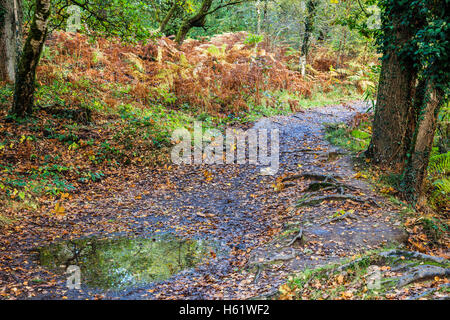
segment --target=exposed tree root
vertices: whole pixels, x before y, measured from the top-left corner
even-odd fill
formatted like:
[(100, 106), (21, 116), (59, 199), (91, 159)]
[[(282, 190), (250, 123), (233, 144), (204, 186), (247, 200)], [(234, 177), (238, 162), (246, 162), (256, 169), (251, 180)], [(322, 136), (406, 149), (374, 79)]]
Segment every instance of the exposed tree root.
[(316, 182), (309, 184), (309, 186), (302, 192), (318, 191), (318, 190), (330, 187), (337, 187), (335, 184), (327, 182)]
[(329, 182), (312, 182), (303, 192), (317, 191), (323, 189), (324, 191), (327, 190), (337, 190), (341, 193), (339, 194), (344, 194), (345, 189), (353, 191), (357, 190), (354, 187), (343, 184), (337, 182), (333, 183)]
[(290, 246), (294, 244), (297, 240), (301, 242), (303, 239), (303, 228), (300, 228), (300, 230), (296, 236), (286, 245), (289, 246)]
[(314, 197), (309, 199), (301, 200), (299, 201), (298, 206), (314, 206), (319, 204), (325, 201), (338, 200), (351, 200), (356, 202), (365, 203), (369, 201), (370, 199), (358, 197), (357, 196), (341, 194), (330, 194), (332, 195), (327, 195)]
[(423, 292), (422, 293), (409, 298), (406, 300), (417, 300), (424, 297), (429, 295), (445, 287), (449, 287), (450, 285), (449, 283), (445, 283), (447, 284), (443, 284), (436, 288), (432, 288)]
[(307, 179), (326, 182), (331, 181), (343, 180), (340, 176), (331, 174), (332, 175), (325, 175), (317, 173), (301, 173), (303, 174), (299, 174), (293, 175), (283, 178), (282, 182), (291, 181), (299, 179)]
[(379, 255), (386, 258), (389, 257), (395, 256), (396, 257), (402, 257), (402, 256), (406, 257), (419, 259), (432, 261), (438, 263), (443, 263), (448, 260), (447, 259), (440, 257), (433, 256), (425, 254), (419, 252), (400, 250), (395, 249), (389, 251), (381, 252)]
[(354, 214), (350, 212), (346, 212), (345, 214), (341, 215), (338, 216), (328, 220), (320, 224), (320, 226), (322, 226), (329, 223), (345, 219), (350, 218), (357, 220), (357, 218)]
[(343, 271), (355, 265), (356, 264), (358, 264), (368, 258), (362, 257), (349, 262), (336, 268), (335, 270), (338, 271)]
[(283, 183), (283, 187), (286, 188), (292, 187), (296, 186), (296, 184), (291, 182), (286, 182), (288, 183)]
[(431, 265), (420, 265), (410, 269), (407, 274), (399, 278), (398, 281), (397, 287), (401, 288), (413, 282), (424, 280), (436, 277), (436, 276), (441, 277), (448, 277), (450, 274), (450, 268), (445, 268), (437, 266)]
[(257, 264), (257, 267), (256, 265), (257, 270), (255, 274), (255, 277), (253, 283), (257, 284), (256, 283), (258, 282), (262, 272), (263, 266), (261, 264)]
[(318, 150), (311, 149), (305, 148), (301, 149), (299, 149), (283, 151), (281, 152), (282, 154), (289, 153), (316, 153), (318, 154), (323, 153), (321, 154), (325, 153), (325, 152)]

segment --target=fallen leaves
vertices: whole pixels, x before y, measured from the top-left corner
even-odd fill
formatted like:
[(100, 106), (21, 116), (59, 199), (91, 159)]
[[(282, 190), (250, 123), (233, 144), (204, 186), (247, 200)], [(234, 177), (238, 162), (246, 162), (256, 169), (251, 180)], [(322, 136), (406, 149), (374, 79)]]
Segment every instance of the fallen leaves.
[(57, 202), (53, 211), (53, 212), (57, 217), (61, 217), (65, 216), (66, 212), (64, 207), (62, 203), (63, 202)]
[(292, 288), (291, 285), (290, 285), (286, 283), (286, 284), (281, 285), (279, 288), (280, 295), (279, 298), (281, 300), (291, 300), (296, 296), (296, 292), (295, 288)]

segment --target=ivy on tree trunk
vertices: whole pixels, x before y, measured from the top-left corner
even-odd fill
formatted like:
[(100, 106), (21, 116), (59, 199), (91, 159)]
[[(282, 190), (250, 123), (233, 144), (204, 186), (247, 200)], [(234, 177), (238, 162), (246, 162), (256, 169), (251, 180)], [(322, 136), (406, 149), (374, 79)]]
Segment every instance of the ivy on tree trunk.
[(449, 82), (450, 84), (450, 42), (446, 39), (450, 31), (449, 4), (447, 0), (437, 0), (432, 2), (425, 0), (398, 1), (394, 0), (381, 0), (383, 25), (378, 40), (383, 50), (383, 61), (374, 123), (373, 138), (366, 154), (376, 162), (386, 165), (392, 170), (403, 175), (401, 185), (403, 194), (411, 204), (423, 204), (428, 164), (432, 149), (440, 110), (442, 105), (447, 102), (450, 95)]
[[(397, 172), (402, 172), (407, 157), (407, 153), (409, 149), (410, 140), (415, 128), (415, 119), (413, 104), (413, 98), (417, 76), (417, 72), (410, 61), (401, 61), (397, 50), (390, 48), (384, 52), (378, 90), (377, 101), (373, 126), (373, 135), (368, 149), (367, 154), (374, 162), (382, 165), (387, 166)], [(413, 35), (409, 29), (401, 25), (400, 21), (396, 18), (393, 23), (393, 27), (389, 35), (392, 40), (394, 45), (401, 47), (412, 38)], [(390, 17), (387, 21), (391, 22), (394, 17)]]

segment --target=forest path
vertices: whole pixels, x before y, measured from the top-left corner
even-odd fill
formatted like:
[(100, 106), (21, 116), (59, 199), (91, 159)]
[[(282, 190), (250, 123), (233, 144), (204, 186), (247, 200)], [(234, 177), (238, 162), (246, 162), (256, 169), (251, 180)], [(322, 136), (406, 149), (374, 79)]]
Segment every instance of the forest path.
[[(364, 112), (367, 107), (364, 103), (322, 107), (287, 116), (264, 118), (254, 124), (254, 128), (280, 129), (280, 171), (274, 176), (262, 176), (259, 167), (252, 165), (224, 165), (177, 167), (142, 174), (140, 182), (122, 194), (104, 195), (95, 200), (77, 205), (84, 214), (67, 223), (73, 225), (82, 220), (84, 226), (80, 236), (92, 234), (103, 237), (120, 235), (148, 238), (161, 233), (170, 233), (182, 238), (200, 239), (214, 244), (214, 250), (207, 262), (174, 275), (165, 281), (144, 284), (128, 289), (116, 291), (95, 290), (83, 286), (82, 291), (65, 289), (65, 276), (58, 277), (53, 286), (38, 294), (37, 299), (51, 299), (63, 296), (80, 299), (98, 297), (109, 299), (244, 299), (266, 294), (277, 289), (291, 273), (312, 266), (323, 265), (392, 242), (404, 241), (397, 212), (384, 203), (384, 198), (375, 194), (368, 182), (356, 179), (351, 156), (329, 144), (324, 138), (324, 124), (349, 121), (357, 112)], [(296, 202), (300, 199), (317, 201), (297, 207)], [(112, 219), (117, 227), (115, 233), (108, 232)], [(309, 187), (319, 189), (314, 192), (304, 192)]]

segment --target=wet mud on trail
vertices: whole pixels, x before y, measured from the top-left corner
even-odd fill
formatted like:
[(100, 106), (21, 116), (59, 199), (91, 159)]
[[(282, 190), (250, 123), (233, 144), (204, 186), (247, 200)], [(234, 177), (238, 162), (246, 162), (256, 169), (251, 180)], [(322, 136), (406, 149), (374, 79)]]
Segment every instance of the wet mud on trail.
[[(90, 287), (82, 283), (81, 290), (67, 290), (66, 285), (67, 274), (54, 274), (43, 267), (38, 267), (36, 247), (49, 245), (48, 239), (28, 240), (23, 246), (30, 258), (28, 265), (39, 269), (42, 286), (33, 289), (32, 299), (83, 299), (90, 298), (113, 299), (246, 299), (268, 295), (276, 291), (289, 275), (304, 268), (322, 265), (394, 242), (404, 242), (405, 238), (396, 210), (375, 193), (367, 182), (356, 178), (352, 158), (348, 153), (329, 144), (324, 137), (325, 124), (350, 121), (357, 112), (364, 112), (367, 107), (364, 103), (316, 108), (288, 116), (277, 116), (260, 120), (253, 125), (255, 129), (280, 129), (280, 169), (275, 176), (261, 176), (260, 167), (252, 165), (171, 166), (165, 169), (142, 173), (138, 182), (122, 192), (116, 192), (74, 205), (78, 212), (66, 216), (62, 222), (55, 223), (55, 230), (61, 229), (62, 239), (93, 237), (97, 239), (122, 237), (137, 240), (138, 244), (120, 243), (115, 250), (137, 250), (150, 245), (143, 241), (159, 242), (159, 235), (175, 235), (179, 240), (179, 260), (188, 261), (184, 268), (175, 268), (169, 261), (165, 268), (172, 269), (160, 278), (142, 276), (142, 281), (129, 286)], [(172, 249), (158, 249), (164, 256), (178, 244), (169, 241)], [(149, 258), (144, 255), (136, 264), (144, 265)], [(82, 220), (85, 227), (81, 230), (75, 226)], [(198, 243), (186, 244), (184, 239), (192, 239)], [(104, 263), (97, 258), (90, 263)], [(108, 273), (115, 272), (124, 266), (119, 266)], [(193, 254), (197, 262), (190, 264)]]

